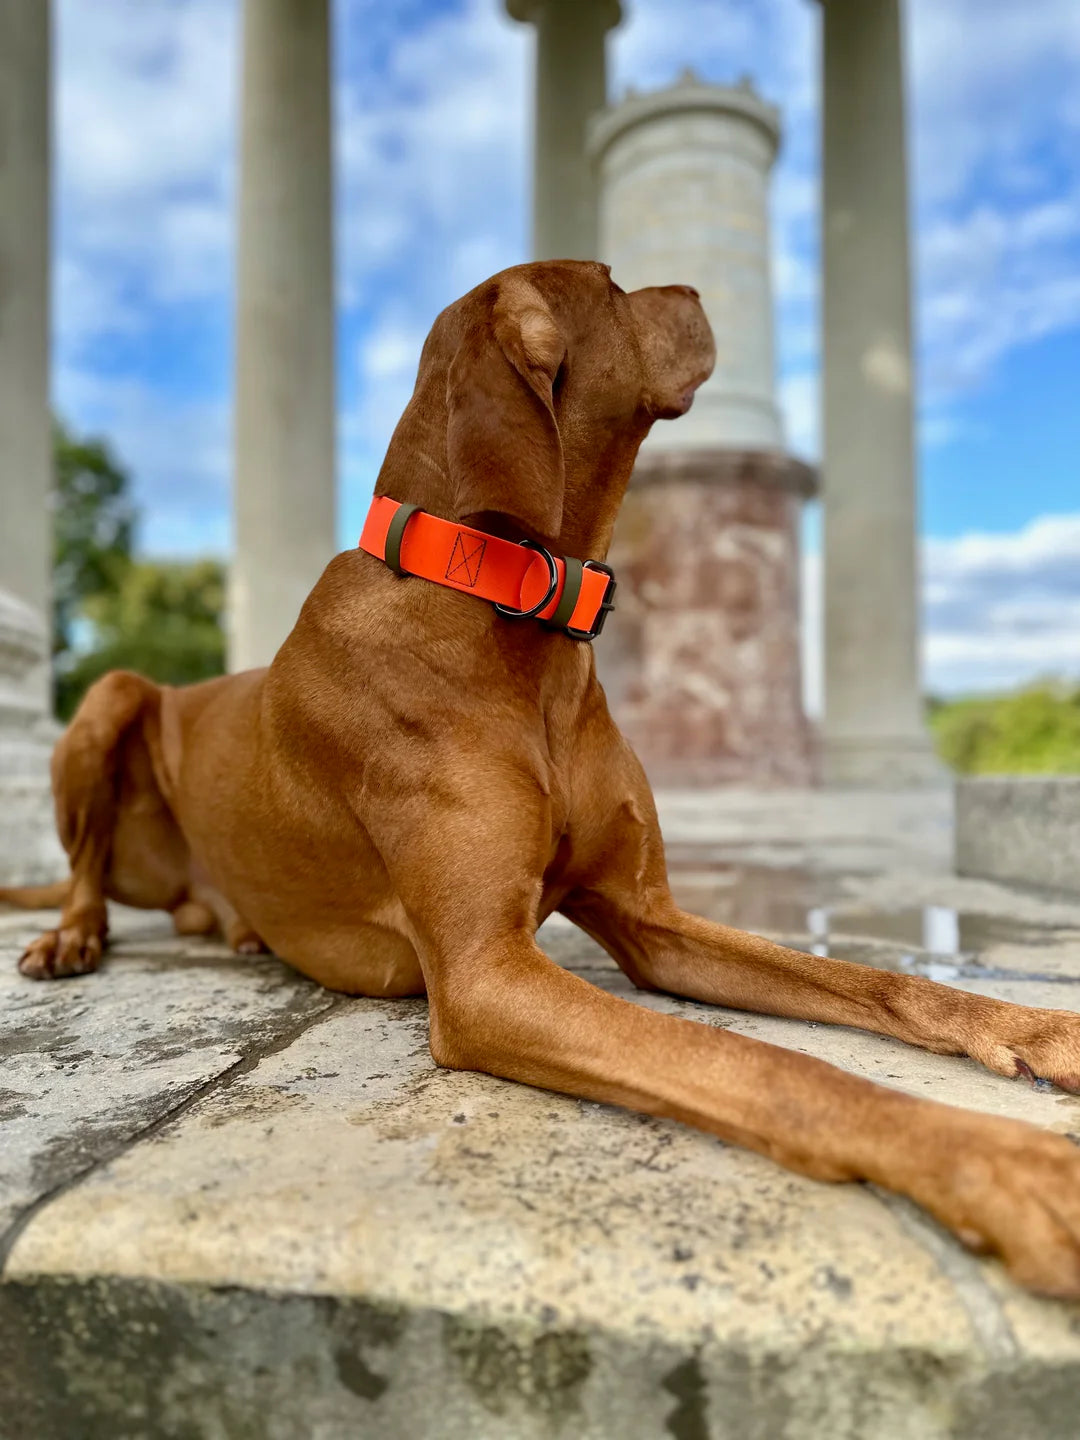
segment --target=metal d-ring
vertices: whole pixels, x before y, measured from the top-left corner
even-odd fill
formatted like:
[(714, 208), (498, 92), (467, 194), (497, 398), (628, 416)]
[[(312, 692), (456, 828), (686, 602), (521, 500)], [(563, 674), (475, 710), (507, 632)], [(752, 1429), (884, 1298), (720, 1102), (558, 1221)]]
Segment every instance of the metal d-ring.
[(519, 542), (522, 547), (531, 549), (541, 554), (547, 563), (549, 574), (549, 584), (546, 594), (535, 606), (527, 610), (516, 610), (494, 602), (494, 609), (506, 618), (523, 619), (535, 617), (547, 606), (553, 597), (558, 585), (558, 572), (554, 557), (546, 548), (529, 540), (524, 540)]

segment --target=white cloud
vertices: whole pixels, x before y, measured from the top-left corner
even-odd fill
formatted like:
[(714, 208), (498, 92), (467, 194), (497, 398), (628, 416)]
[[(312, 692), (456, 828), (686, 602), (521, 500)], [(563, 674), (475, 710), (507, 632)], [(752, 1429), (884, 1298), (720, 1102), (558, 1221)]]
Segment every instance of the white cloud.
[(955, 540), (930, 540), (926, 547), (928, 582), (939, 576), (971, 582), (980, 579), (992, 586), (1007, 577), (1041, 576), (1056, 589), (1070, 584), (1073, 593), (1080, 595), (1080, 514), (1039, 516), (1018, 532), (1002, 534), (969, 533)]
[[(58, 0), (58, 252), (55, 281), (60, 403), (78, 423), (111, 424), (144, 486), (148, 540), (166, 540), (202, 502), (214, 545), (226, 540), (227, 405), (220, 364), (205, 384), (176, 374), (198, 351), (165, 354), (175, 331), (202, 325), (216, 347), (226, 343), (231, 303), (232, 205), (238, 70), (239, 0)], [(339, 288), (346, 336), (341, 381), (342, 470), (348, 504), (361, 500), (411, 386), (423, 334), (442, 304), (526, 251), (532, 32), (505, 19), (499, 0), (462, 0), (433, 12), (425, 0), (339, 0), (336, 13)], [(955, 400), (987, 382), (1013, 349), (1080, 322), (1080, 35), (1075, 0), (912, 0), (909, 7), (925, 444), (947, 444), (962, 436)], [(818, 6), (797, 0), (636, 0), (610, 46), (615, 87), (666, 85), (688, 61), (717, 81), (750, 71), (762, 93), (783, 106), (785, 141), (775, 174), (773, 213), (782, 402), (793, 449), (816, 455)]]
[(1074, 193), (1019, 210), (982, 202), (958, 220), (941, 218), (924, 228), (920, 250), (924, 281), (922, 320), (928, 389), (940, 399), (983, 383), (1000, 360), (1016, 347), (1080, 325), (1080, 178)]
[(1080, 112), (1072, 101), (1080, 85), (1080, 25), (1074, 0), (1040, 0), (1037, 5), (998, 0), (914, 0), (911, 15), (914, 164), (924, 403), (938, 409), (990, 381), (999, 365), (1014, 349), (1080, 325)]
[(339, 289), (347, 324), (361, 327), (360, 341), (341, 377), (343, 509), (348, 532), (354, 528), (390, 435), (411, 390), (423, 339), (438, 310), (493, 272), (526, 258), (527, 120), (525, 96), (529, 31), (508, 21), (489, 0), (464, 0), (458, 8), (370, 35), (368, 6), (343, 6), (338, 36), (340, 80), (337, 101), (337, 132)]
[(1055, 150), (1066, 155), (1071, 145), (1069, 134), (1080, 121), (1072, 105), (1080, 62), (1080, 32), (1074, 0), (1039, 0), (1035, 3), (998, 0), (916, 0), (911, 7), (910, 47), (916, 107), (915, 160), (919, 187), (928, 203), (971, 197), (985, 178), (1004, 179), (1022, 190), (1055, 163)]
[[(924, 683), (927, 692), (946, 695), (1004, 690), (1048, 676), (1080, 677), (1080, 513), (1040, 516), (1016, 532), (996, 533), (969, 532), (950, 540), (929, 540), (923, 545)], [(816, 548), (805, 556), (803, 579), (803, 642), (804, 694), (809, 714), (820, 715), (822, 707), (822, 644), (821, 555)]]
[(237, 29), (237, 0), (114, 0), (89, 6), (79, 0), (60, 0), (57, 10), (57, 114), (58, 216), (57, 331), (62, 364), (77, 358), (91, 342), (153, 326), (157, 307), (209, 300), (225, 303), (231, 276), (231, 208)]
[[(1044, 0), (1026, 6), (1015, 0), (912, 0), (908, 8), (917, 329), (921, 350), (920, 385), (926, 444), (957, 438), (956, 401), (991, 382), (1002, 361), (1018, 348), (1080, 325), (1080, 31), (1075, 0)], [(788, 151), (776, 174), (773, 210), (781, 378), (792, 376), (796, 393), (818, 357), (817, 153), (818, 91), (812, 32), (791, 21), (785, 26), (789, 43), (801, 49), (802, 57), (774, 74), (774, 96), (783, 104)]]
[(228, 495), (230, 464), (230, 414), (223, 400), (180, 400), (141, 380), (98, 379), (81, 369), (62, 372), (56, 379), (61, 415), (77, 414), (86, 432), (103, 435), (134, 481), (134, 495), (143, 515), (137, 541), (147, 553), (169, 556), (228, 553), (231, 541)]

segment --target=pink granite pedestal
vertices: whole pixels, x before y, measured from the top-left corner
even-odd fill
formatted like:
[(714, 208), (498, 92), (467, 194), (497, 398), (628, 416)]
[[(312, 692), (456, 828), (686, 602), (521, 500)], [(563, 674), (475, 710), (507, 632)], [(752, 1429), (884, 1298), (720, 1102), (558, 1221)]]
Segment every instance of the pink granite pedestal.
[(817, 492), (815, 471), (784, 453), (703, 449), (674, 452), (646, 452), (640, 457), (619, 519), (609, 557), (620, 581), (616, 607), (596, 648), (599, 672), (615, 717), (642, 759), (653, 783), (664, 785), (733, 784), (801, 786), (814, 780), (813, 734), (803, 712), (800, 649), (799, 515), (803, 500)]

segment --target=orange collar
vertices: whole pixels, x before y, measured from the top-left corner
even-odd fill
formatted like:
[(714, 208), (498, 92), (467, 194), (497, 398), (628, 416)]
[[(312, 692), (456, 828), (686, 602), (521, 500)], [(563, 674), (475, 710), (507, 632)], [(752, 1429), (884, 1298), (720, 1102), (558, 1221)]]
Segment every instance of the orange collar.
[(431, 515), (416, 506), (377, 496), (372, 501), (359, 543), (360, 548), (384, 562), (398, 575), (409, 574), (491, 601), (500, 614), (511, 619), (537, 619), (579, 640), (590, 641), (600, 634), (613, 601), (616, 584), (612, 570), (600, 561), (559, 557), (530, 541), (516, 543)]

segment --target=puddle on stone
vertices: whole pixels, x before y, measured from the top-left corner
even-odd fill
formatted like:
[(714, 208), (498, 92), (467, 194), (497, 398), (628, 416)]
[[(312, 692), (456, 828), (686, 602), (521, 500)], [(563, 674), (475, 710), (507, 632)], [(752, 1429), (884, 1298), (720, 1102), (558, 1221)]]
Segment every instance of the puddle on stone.
[(840, 888), (837, 877), (799, 869), (717, 862), (689, 848), (668, 857), (672, 890), (680, 905), (721, 923), (778, 938), (798, 949), (924, 976), (943, 983), (964, 979), (1024, 979), (1075, 983), (1075, 976), (998, 969), (980, 963), (978, 955), (997, 945), (1016, 944), (1028, 947), (1058, 944), (1071, 928), (1026, 925), (1004, 918), (939, 906), (912, 907), (893, 910), (858, 910)]

